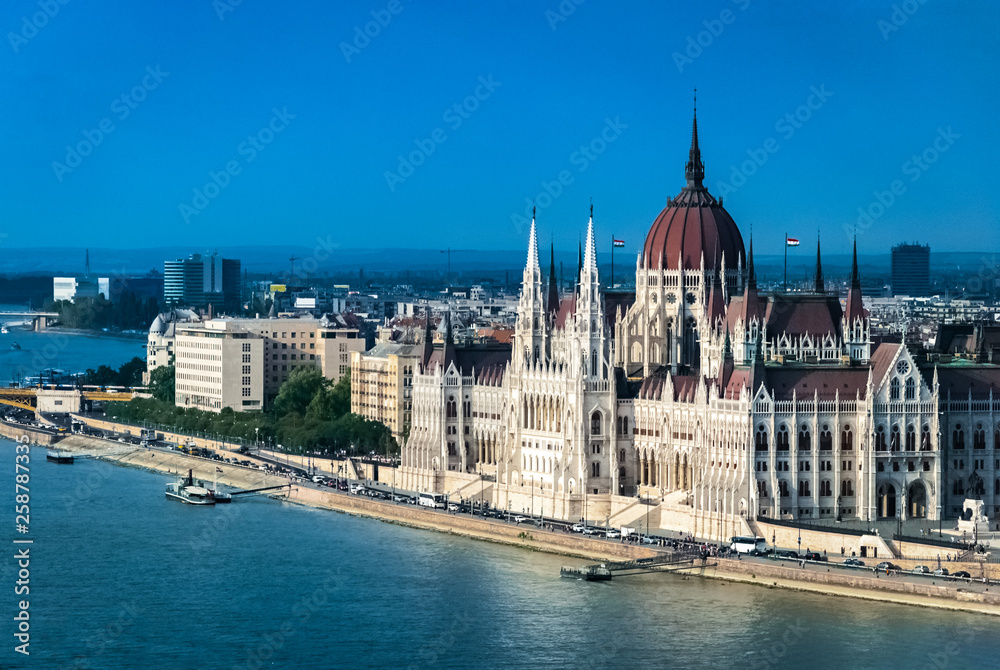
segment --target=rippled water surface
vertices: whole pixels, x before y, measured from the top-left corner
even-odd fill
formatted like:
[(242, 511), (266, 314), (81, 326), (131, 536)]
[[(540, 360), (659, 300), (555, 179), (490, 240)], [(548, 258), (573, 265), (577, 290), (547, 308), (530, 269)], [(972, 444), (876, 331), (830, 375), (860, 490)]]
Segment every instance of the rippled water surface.
[[(89, 460), (61, 466), (44, 462), (44, 450), (32, 449), (31, 657), (13, 653), (14, 565), (12, 549), (0, 563), (1, 620), (5, 621), (0, 667), (79, 668), (629, 668), (645, 667), (930, 668), (997, 667), (1000, 645), (994, 618), (663, 575), (645, 575), (596, 584), (560, 579), (558, 567), (568, 559), (261, 499), (205, 508), (180, 505), (164, 498), (165, 476)], [(0, 460), (5, 460), (6, 543), (12, 548), (14, 443), (1, 441)]]

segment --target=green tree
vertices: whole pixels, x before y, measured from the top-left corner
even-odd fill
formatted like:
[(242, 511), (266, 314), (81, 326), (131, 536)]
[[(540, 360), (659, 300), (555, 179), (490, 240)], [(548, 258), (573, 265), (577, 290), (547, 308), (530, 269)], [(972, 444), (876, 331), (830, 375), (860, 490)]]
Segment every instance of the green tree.
[(329, 380), (324, 377), (319, 369), (314, 367), (302, 367), (292, 371), (288, 378), (281, 386), (272, 407), (273, 414), (280, 419), (288, 414), (293, 413), (304, 415), (315, 397), (324, 392), (329, 386)]
[(158, 401), (173, 403), (175, 398), (175, 367), (171, 365), (169, 366), (162, 366), (155, 369), (150, 373), (149, 391)]

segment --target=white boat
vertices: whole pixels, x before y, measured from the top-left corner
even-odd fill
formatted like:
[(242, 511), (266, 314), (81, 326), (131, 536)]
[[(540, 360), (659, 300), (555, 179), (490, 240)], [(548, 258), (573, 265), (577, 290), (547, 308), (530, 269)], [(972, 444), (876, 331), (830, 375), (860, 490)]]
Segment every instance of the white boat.
[(0, 326), (0, 334), (8, 334), (9, 332), (8, 328), (4, 325), (5, 326)]
[(189, 469), (187, 476), (182, 478), (175, 482), (166, 485), (166, 489), (165, 493), (167, 497), (187, 504), (204, 505), (213, 505), (217, 503), (213, 491), (204, 486), (202, 482), (193, 478), (192, 470)]
[(180, 481), (166, 484), (165, 494), (167, 498), (173, 499), (187, 504), (196, 505), (215, 505), (214, 499), (210, 497), (195, 496), (189, 493), (189, 488), (201, 488), (199, 487), (190, 487), (184, 486)]

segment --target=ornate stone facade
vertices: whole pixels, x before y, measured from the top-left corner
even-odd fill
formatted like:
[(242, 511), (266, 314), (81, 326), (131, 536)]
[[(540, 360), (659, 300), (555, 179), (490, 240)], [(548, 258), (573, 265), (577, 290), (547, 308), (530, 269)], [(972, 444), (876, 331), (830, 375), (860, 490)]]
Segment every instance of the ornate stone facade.
[(856, 248), (846, 302), (826, 293), (818, 244), (814, 290), (763, 296), (758, 290), (751, 243), (745, 258), (742, 236), (725, 209), (705, 190), (696, 121), (684, 187), (657, 218), (637, 259), (635, 296), (604, 292), (599, 281), (592, 211), (575, 291), (561, 298), (552, 282), (544, 293), (533, 220), (512, 350), (493, 350), (455, 345), (449, 333), (440, 347), (427, 346), (414, 377), (413, 429), (403, 451), (403, 481), (415, 489), (431, 489), (467, 499), (483, 498), (503, 509), (564, 519), (626, 524), (651, 510), (637, 507), (636, 496), (656, 503), (647, 527), (663, 526), (717, 539), (752, 532), (757, 517), (795, 519), (817, 523), (886, 518), (957, 518), (966, 496), (985, 499), (987, 514), (1000, 511), (1000, 366), (973, 361), (936, 366), (926, 352), (912, 351), (901, 342), (873, 341), (863, 304)]

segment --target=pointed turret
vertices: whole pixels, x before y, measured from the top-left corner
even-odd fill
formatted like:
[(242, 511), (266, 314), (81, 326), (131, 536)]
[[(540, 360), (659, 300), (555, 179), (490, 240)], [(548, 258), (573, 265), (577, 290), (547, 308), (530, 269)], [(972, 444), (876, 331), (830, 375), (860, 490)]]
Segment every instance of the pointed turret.
[(820, 240), (818, 236), (817, 241), (817, 248), (816, 269), (814, 289), (816, 293), (822, 294), (825, 292), (825, 288), (822, 270), (821, 260)]
[(854, 239), (852, 265), (849, 290), (846, 303), (845, 317), (849, 326), (851, 328), (857, 319), (864, 319), (864, 311), (862, 301), (861, 286), (858, 268), (856, 238)]
[(550, 259), (549, 282), (547, 300), (547, 312), (550, 313), (558, 312), (559, 306), (559, 296), (558, 283), (555, 266), (554, 255), (554, 243), (550, 249)]
[(432, 314), (429, 306), (426, 311), (425, 332), (424, 330), (422, 353), (422, 361), (423, 367), (427, 365), (433, 352), (433, 341), (432, 318)]
[(710, 290), (708, 302), (706, 306), (706, 314), (708, 319), (709, 327), (714, 329), (720, 320), (725, 320), (725, 312), (724, 291), (719, 273), (713, 272), (713, 281)]
[(694, 110), (691, 146), (689, 152), (689, 160), (686, 165), (685, 171), (685, 175), (687, 182), (686, 188), (690, 190), (696, 189), (703, 190), (704, 168), (701, 158), (700, 149), (698, 141), (696, 93), (695, 88)]
[(583, 267), (583, 251), (582, 242), (580, 242), (578, 252), (578, 275), (582, 271)]
[(596, 275), (597, 271), (597, 259), (596, 244), (593, 226), (593, 206), (591, 205), (588, 225), (586, 245), (586, 249), (583, 263), (585, 267)]
[(446, 312), (444, 317), (445, 321), (444, 344), (442, 363), (443, 368), (446, 369), (451, 362), (455, 360), (455, 350), (451, 314), (450, 310)]
[(533, 207), (533, 216), (529, 236), (529, 246), (526, 264), (526, 270), (535, 270), (539, 269), (537, 239), (535, 217), (535, 211)]
[(725, 397), (725, 392), (731, 378), (734, 367), (734, 359), (728, 327), (725, 332), (725, 336), (722, 359), (717, 380), (721, 397)]

